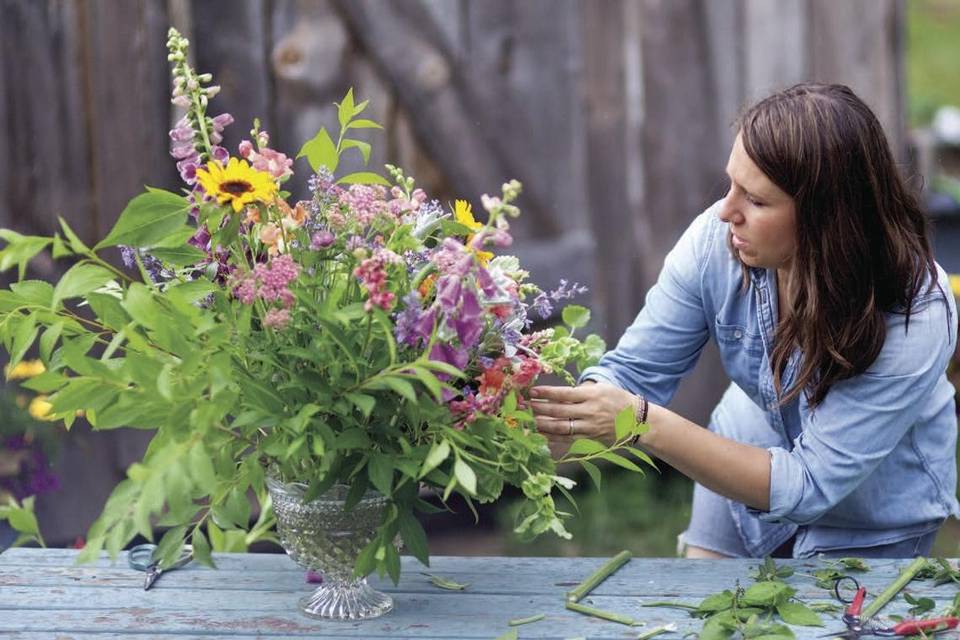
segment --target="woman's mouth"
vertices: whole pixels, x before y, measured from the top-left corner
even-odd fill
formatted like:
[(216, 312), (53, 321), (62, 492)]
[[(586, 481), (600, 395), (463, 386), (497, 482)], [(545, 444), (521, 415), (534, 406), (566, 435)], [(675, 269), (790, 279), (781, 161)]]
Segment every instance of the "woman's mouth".
[(732, 243), (734, 247), (739, 250), (748, 247), (749, 243), (733, 233), (731, 233)]

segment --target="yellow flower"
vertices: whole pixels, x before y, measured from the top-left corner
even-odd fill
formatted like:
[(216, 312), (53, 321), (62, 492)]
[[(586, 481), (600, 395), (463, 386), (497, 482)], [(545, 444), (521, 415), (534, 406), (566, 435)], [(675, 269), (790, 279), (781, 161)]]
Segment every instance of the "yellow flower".
[(5, 369), (6, 380), (27, 379), (38, 375), (45, 372), (45, 367), (42, 361), (38, 359), (36, 360), (23, 360), (10, 370), (9, 364)]
[(53, 405), (48, 401), (46, 396), (41, 395), (34, 398), (30, 403), (28, 409), (30, 416), (37, 420), (46, 420), (48, 421), (53, 419), (49, 415)]
[[(455, 221), (467, 227), (473, 231), (481, 230), (484, 225), (475, 220), (472, 210), (472, 206), (467, 201), (457, 199), (455, 203), (454, 213)], [(485, 267), (494, 256), (494, 253), (472, 248), (470, 245), (474, 235), (470, 233), (466, 239), (466, 244), (470, 252), (475, 254), (481, 266)]]
[(949, 276), (949, 280), (951, 287), (952, 291), (955, 297), (960, 298), (960, 275), (952, 274)]
[(246, 161), (231, 157), (226, 167), (216, 161), (209, 162), (206, 167), (197, 170), (197, 178), (206, 193), (216, 198), (220, 204), (230, 203), (235, 213), (239, 213), (246, 205), (255, 202), (270, 202), (278, 192), (277, 184), (270, 174), (254, 169), (248, 165)]

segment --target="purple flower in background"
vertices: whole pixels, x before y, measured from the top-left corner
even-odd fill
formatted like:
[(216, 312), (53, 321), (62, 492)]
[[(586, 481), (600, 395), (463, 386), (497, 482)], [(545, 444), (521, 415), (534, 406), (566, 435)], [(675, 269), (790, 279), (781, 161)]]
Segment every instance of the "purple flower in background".
[(124, 245), (120, 245), (121, 256), (124, 266), (128, 269), (134, 268), (136, 264), (134, 255), (135, 249), (129, 246)]
[(448, 322), (456, 331), (462, 345), (467, 348), (473, 347), (483, 332), (484, 324), (481, 308), (473, 291), (468, 288), (463, 291), (460, 312), (455, 316), (450, 316)]
[(214, 146), (211, 150), (213, 159), (225, 165), (229, 159), (229, 153), (227, 149), (223, 147), (219, 146)]
[(314, 233), (311, 238), (310, 249), (315, 251), (328, 248), (335, 242), (335, 237), (333, 233), (328, 230), (321, 230)]
[(531, 307), (542, 319), (548, 318), (553, 312), (553, 305), (549, 297), (545, 292), (541, 292), (535, 299)]
[(555, 302), (564, 299), (569, 299), (584, 293), (588, 290), (586, 286), (583, 286), (576, 283), (569, 285), (567, 279), (561, 279), (559, 288), (550, 292), (550, 296)]
[(460, 277), (453, 275), (447, 275), (441, 277), (437, 282), (436, 297), (441, 309), (448, 314), (455, 312), (460, 302), (462, 286)]
[(432, 307), (426, 310), (421, 308), (421, 299), (418, 292), (412, 291), (403, 298), (404, 310), (396, 314), (395, 327), (395, 337), (397, 342), (414, 347), (420, 347), (428, 341), (433, 329), (436, 313), (436, 308)]

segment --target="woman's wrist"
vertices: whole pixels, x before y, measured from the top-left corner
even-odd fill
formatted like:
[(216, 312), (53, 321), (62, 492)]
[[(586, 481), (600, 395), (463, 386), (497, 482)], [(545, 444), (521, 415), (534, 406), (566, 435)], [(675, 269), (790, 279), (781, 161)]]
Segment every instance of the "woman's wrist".
[[(649, 403), (645, 396), (641, 394), (633, 394), (631, 404), (633, 405), (635, 420), (640, 425), (646, 425), (648, 420)], [(628, 443), (632, 446), (639, 444), (643, 433), (638, 431), (631, 439)]]

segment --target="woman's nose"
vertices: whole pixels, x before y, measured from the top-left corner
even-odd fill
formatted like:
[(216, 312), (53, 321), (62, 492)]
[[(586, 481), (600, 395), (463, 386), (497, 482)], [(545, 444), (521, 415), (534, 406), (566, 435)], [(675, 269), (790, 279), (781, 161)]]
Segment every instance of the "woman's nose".
[(739, 215), (735, 200), (731, 192), (728, 192), (721, 203), (718, 216), (721, 221), (729, 223), (738, 221), (737, 219)]

